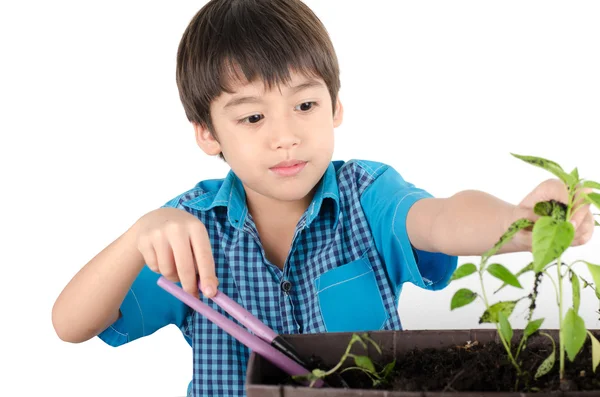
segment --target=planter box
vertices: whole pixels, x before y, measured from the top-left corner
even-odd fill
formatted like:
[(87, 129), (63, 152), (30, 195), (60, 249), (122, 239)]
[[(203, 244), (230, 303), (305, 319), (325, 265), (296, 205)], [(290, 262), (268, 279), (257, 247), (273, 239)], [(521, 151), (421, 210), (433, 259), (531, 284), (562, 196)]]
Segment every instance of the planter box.
[[(446, 391), (391, 391), (362, 389), (312, 388), (299, 386), (281, 385), (287, 376), (275, 366), (257, 354), (252, 353), (249, 361), (246, 382), (247, 397), (330, 397), (351, 396), (374, 397), (438, 397), (452, 395), (475, 397), (503, 397), (546, 396), (583, 397), (600, 396), (600, 389), (595, 391), (535, 392), (530, 393), (477, 391), (466, 392)], [(467, 345), (467, 341), (476, 342), (481, 345), (491, 342), (501, 343), (495, 329), (475, 329), (471, 330), (432, 330), (384, 331), (368, 332), (369, 336), (380, 345), (383, 354), (380, 356), (371, 344), (367, 352), (358, 344), (353, 345), (352, 352), (356, 354), (365, 354), (375, 360), (381, 356), (386, 363), (414, 349), (437, 348), (446, 350), (453, 347)], [(352, 333), (324, 333), (314, 334), (281, 335), (289, 341), (306, 360), (314, 354), (319, 356), (323, 361), (327, 369), (332, 368), (339, 360), (346, 349)], [(537, 334), (529, 339), (526, 349), (548, 346), (548, 354), (540, 358), (540, 364), (551, 351), (551, 342), (545, 337)], [(558, 343), (558, 330), (542, 330), (552, 336), (557, 344), (555, 371), (559, 364)], [(515, 330), (513, 341), (518, 341), (522, 334), (522, 330)], [(343, 368), (354, 365), (351, 358), (344, 363)], [(593, 376), (600, 381), (600, 368)], [(592, 375), (591, 364), (585, 371)], [(589, 347), (589, 338), (583, 348)], [(478, 376), (478, 373), (469, 373), (469, 376)], [(566, 365), (567, 369), (570, 363), (567, 358)]]

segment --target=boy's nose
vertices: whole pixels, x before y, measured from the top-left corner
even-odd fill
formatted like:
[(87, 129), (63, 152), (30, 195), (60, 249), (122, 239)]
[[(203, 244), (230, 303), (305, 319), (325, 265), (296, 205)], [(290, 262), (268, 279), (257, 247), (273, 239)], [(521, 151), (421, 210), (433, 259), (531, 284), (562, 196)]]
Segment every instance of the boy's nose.
[(301, 141), (295, 135), (289, 134), (284, 135), (286, 136), (282, 136), (274, 142), (274, 149), (289, 149), (293, 147), (298, 145)]
[(300, 137), (293, 130), (290, 126), (285, 123), (279, 123), (273, 126), (271, 146), (273, 150), (280, 149), (289, 149), (296, 146), (300, 143)]

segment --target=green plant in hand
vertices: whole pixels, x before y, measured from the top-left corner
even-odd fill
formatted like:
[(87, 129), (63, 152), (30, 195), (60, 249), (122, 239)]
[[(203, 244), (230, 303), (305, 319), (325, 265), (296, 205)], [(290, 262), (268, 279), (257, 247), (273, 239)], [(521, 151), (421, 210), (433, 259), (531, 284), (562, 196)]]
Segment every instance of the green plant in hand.
[(326, 380), (326, 376), (330, 376), (340, 369), (346, 360), (350, 358), (354, 359), (355, 366), (348, 367), (340, 371), (339, 374), (351, 370), (358, 370), (364, 372), (371, 380), (374, 388), (386, 382), (395, 365), (395, 360), (384, 366), (381, 370), (377, 371), (372, 361), (368, 356), (362, 355), (358, 355), (351, 353), (352, 346), (357, 342), (362, 345), (365, 350), (367, 349), (367, 341), (375, 347), (379, 354), (381, 354), (381, 350), (377, 343), (370, 338), (365, 332), (361, 335), (353, 334), (344, 354), (342, 356), (339, 361), (334, 367), (327, 371), (319, 369), (314, 369), (310, 374), (297, 376), (293, 376), (292, 378), (299, 381), (306, 380), (310, 382), (309, 388), (313, 386), (318, 379)]
[[(480, 323), (495, 323), (500, 339), (507, 352), (508, 358), (520, 376), (524, 374), (518, 359), (529, 337), (539, 330), (545, 318), (533, 319), (539, 285), (544, 278), (550, 279), (555, 289), (558, 308), (559, 328), (559, 360), (561, 381), (565, 381), (565, 352), (569, 360), (573, 361), (583, 346), (588, 335), (592, 343), (592, 363), (594, 372), (600, 362), (600, 342), (586, 329), (584, 321), (579, 314), (581, 298), (581, 280), (584, 289), (589, 286), (594, 289), (596, 297), (600, 300), (600, 266), (583, 260), (577, 260), (570, 264), (564, 263), (561, 259), (564, 253), (573, 241), (576, 232), (570, 218), (580, 207), (590, 204), (600, 209), (600, 194), (593, 190), (600, 190), (600, 183), (580, 178), (576, 167), (571, 173), (565, 172), (562, 167), (552, 161), (537, 157), (512, 154), (516, 157), (530, 164), (543, 168), (558, 177), (566, 186), (569, 194), (568, 203), (562, 203), (552, 200), (535, 203), (534, 212), (540, 217), (534, 222), (527, 219), (520, 219), (513, 223), (493, 247), (482, 255), (478, 268), (474, 263), (465, 264), (459, 267), (452, 276), (451, 281), (477, 273), (479, 277), (481, 289), (480, 294), (465, 288), (459, 289), (453, 296), (451, 302), (451, 310), (461, 307), (481, 298), (486, 308), (480, 319)], [(493, 256), (520, 231), (532, 228), (532, 248), (533, 260), (515, 274), (499, 263), (490, 263)], [(491, 303), (488, 298), (483, 277), (487, 273), (504, 282), (494, 293), (507, 286), (523, 289), (518, 277), (529, 272), (534, 272), (535, 276), (533, 288), (529, 294), (514, 300)], [(526, 326), (516, 349), (512, 349), (513, 330), (509, 318), (518, 302), (524, 299), (529, 299), (530, 303)], [(540, 333), (552, 340), (553, 351), (536, 370), (535, 378), (545, 375), (554, 367), (556, 360), (556, 343), (547, 333)], [(589, 282), (575, 272), (573, 268), (577, 263), (586, 264), (594, 283)], [(565, 311), (563, 287), (568, 282), (572, 283), (572, 306)], [(554, 266), (556, 270), (556, 280), (551, 275)]]

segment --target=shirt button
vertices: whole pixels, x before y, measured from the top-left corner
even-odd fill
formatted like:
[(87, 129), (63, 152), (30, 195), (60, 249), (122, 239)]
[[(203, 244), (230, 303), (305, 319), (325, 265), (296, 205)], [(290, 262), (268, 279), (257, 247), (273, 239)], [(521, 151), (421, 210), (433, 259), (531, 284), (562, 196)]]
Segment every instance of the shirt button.
[(288, 280), (284, 280), (280, 285), (283, 292), (287, 293), (291, 290), (292, 286), (292, 283)]

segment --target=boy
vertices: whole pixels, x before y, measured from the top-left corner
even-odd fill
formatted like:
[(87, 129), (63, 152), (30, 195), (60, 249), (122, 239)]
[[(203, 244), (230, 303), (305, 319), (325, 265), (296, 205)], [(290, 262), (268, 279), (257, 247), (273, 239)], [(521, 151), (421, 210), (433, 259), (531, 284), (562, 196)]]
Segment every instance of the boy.
[[(562, 183), (552, 179), (540, 185), (516, 207), (482, 192), (466, 191), (441, 200), (407, 182), (391, 166), (369, 161), (332, 162), (334, 128), (342, 124), (343, 108), (338, 95), (340, 84), (336, 54), (326, 31), (316, 16), (299, 0), (212, 0), (192, 19), (181, 40), (177, 62), (177, 82), (185, 112), (194, 129), (199, 147), (209, 155), (220, 155), (232, 169), (225, 179), (204, 181), (141, 218), (80, 270), (59, 296), (53, 310), (53, 325), (64, 341), (81, 342), (97, 336), (114, 347), (148, 335), (168, 324), (178, 325), (194, 352), (194, 375), (187, 393), (194, 396), (243, 396), (248, 349), (155, 285), (160, 273), (223, 314), (211, 300), (217, 288), (240, 303), (278, 333), (297, 333), (402, 329), (397, 307), (402, 285), (407, 281), (431, 290), (445, 287), (461, 255), (478, 255), (491, 247), (514, 219), (535, 217), (531, 209), (535, 202), (550, 199), (565, 201), (568, 195)], [(577, 232), (574, 246), (588, 241), (593, 229), (589, 206), (575, 213)], [(522, 232), (502, 252), (530, 250), (530, 234)]]

